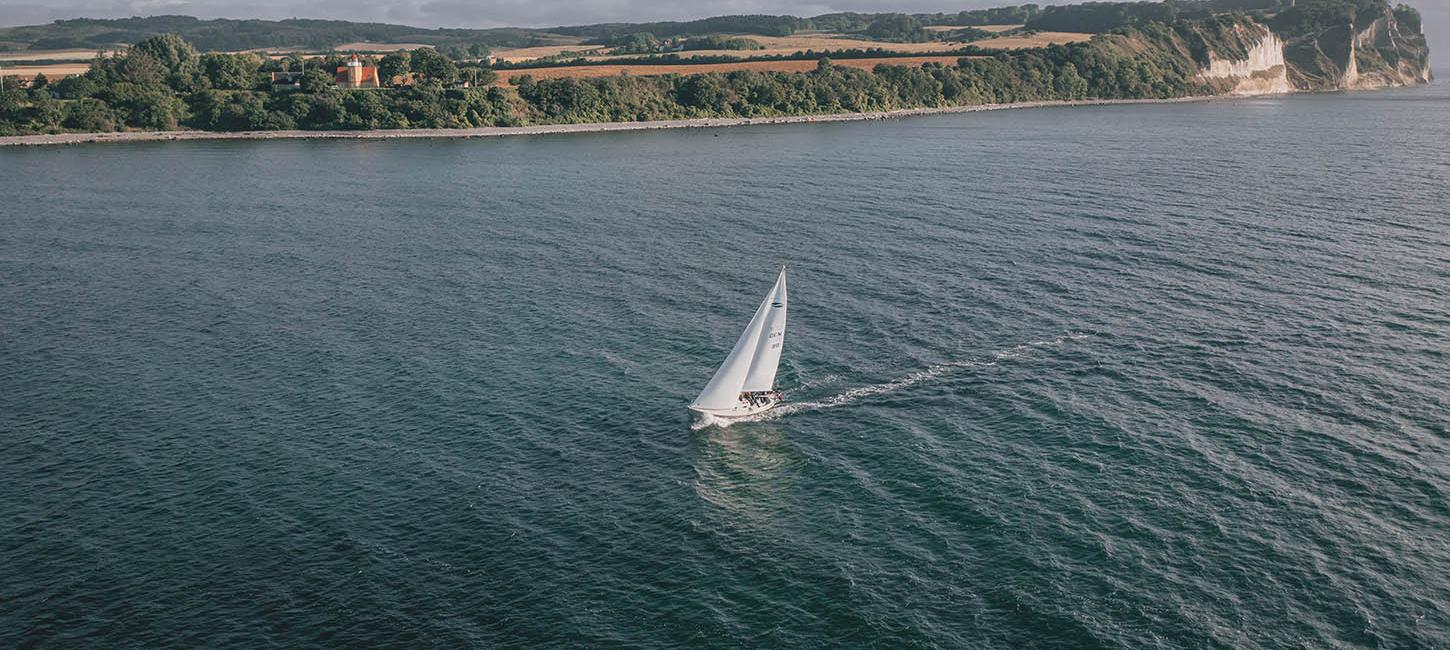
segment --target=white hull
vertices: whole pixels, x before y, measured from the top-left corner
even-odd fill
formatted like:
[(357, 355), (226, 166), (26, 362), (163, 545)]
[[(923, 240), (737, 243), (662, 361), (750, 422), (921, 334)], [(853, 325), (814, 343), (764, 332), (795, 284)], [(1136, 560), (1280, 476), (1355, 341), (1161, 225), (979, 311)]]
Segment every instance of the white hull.
[(754, 406), (742, 402), (732, 409), (726, 410), (704, 409), (693, 406), (687, 408), (691, 413), (699, 417), (707, 416), (724, 419), (734, 419), (754, 416), (768, 411), (778, 405), (779, 401), (769, 398)]

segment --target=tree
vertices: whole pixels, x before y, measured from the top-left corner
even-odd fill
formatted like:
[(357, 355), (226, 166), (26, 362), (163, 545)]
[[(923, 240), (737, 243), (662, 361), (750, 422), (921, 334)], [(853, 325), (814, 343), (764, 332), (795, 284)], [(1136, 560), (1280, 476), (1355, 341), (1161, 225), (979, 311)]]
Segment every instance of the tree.
[(870, 23), (864, 32), (868, 36), (879, 39), (888, 40), (905, 40), (912, 41), (925, 40), (926, 33), (920, 22), (914, 18), (905, 14), (895, 13), (897, 14), (885, 14)]
[(65, 116), (65, 109), (62, 102), (52, 99), (46, 94), (32, 97), (30, 109), (32, 128), (43, 131), (51, 131), (59, 128)]
[(378, 64), (378, 70), (381, 82), (385, 85), (392, 85), (395, 78), (406, 75), (410, 69), (410, 57), (406, 51), (396, 51), (383, 56)]
[(606, 45), (612, 47), (615, 54), (654, 52), (661, 43), (651, 32), (637, 32), (618, 36), (607, 40)]
[(346, 112), (341, 100), (336, 93), (328, 93), (308, 96), (308, 111), (303, 120), (304, 125), (313, 128), (334, 129), (341, 127)]
[(473, 66), (461, 68), (459, 71), (460, 78), (475, 87), (477, 87), (493, 84), (497, 79), (497, 73), (492, 69)]
[(107, 132), (116, 130), (117, 124), (116, 117), (113, 110), (104, 102), (93, 98), (85, 98), (68, 104), (65, 117), (62, 124), (65, 128), (85, 132)]
[(249, 92), (220, 93), (216, 91), (207, 90), (196, 93), (193, 98), (193, 114), (192, 123), (198, 127), (210, 130), (235, 131), (286, 128), (294, 126), (287, 116), (269, 112), (257, 93)]
[(119, 83), (108, 89), (105, 94), (105, 100), (117, 111), (127, 126), (156, 130), (174, 130), (186, 115), (186, 105), (168, 88), (144, 86), (130, 83)]
[(317, 93), (324, 92), (334, 86), (334, 77), (326, 72), (313, 67), (304, 72), (301, 77), (299, 82), (300, 88), (303, 92), (310, 93)]
[(49, 82), (46, 76), (42, 73), (37, 73), (32, 82), (31, 87), (31, 91), (44, 89), (48, 84)]
[(198, 64), (199, 59), (196, 50), (188, 43), (175, 34), (162, 34), (144, 39), (134, 44), (128, 53), (128, 58), (133, 54), (146, 54), (159, 65), (161, 78), (174, 89), (185, 92), (195, 90), (200, 79)]
[(701, 109), (711, 113), (722, 112), (726, 109), (730, 99), (730, 92), (721, 75), (708, 73), (687, 76), (681, 83), (678, 92), (678, 101), (685, 106)]
[(155, 57), (143, 50), (133, 49), (119, 61), (116, 67), (122, 80), (129, 83), (144, 86), (157, 86), (162, 85), (166, 70)]
[(201, 57), (201, 67), (211, 86), (215, 88), (237, 90), (251, 89), (258, 84), (261, 61), (251, 54), (232, 54), (208, 53)]
[(180, 37), (172, 34), (160, 34), (139, 41), (130, 48), (132, 53), (144, 53), (150, 55), (169, 74), (187, 71), (190, 68), (194, 68), (198, 61), (198, 55), (194, 48)]
[(432, 48), (420, 48), (411, 52), (410, 63), (410, 68), (413, 72), (421, 74), (442, 84), (448, 84), (457, 80), (458, 71), (456, 65), (450, 60)]
[(100, 91), (100, 86), (88, 75), (76, 75), (78, 76), (67, 77), (53, 84), (53, 89), (62, 99), (80, 99), (90, 97)]

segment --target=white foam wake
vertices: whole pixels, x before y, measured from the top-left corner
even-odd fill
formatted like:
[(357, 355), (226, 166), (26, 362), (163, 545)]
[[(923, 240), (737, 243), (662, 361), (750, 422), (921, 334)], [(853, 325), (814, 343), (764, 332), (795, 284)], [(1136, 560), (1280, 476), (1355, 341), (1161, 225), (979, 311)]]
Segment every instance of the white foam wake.
[(1089, 335), (1072, 333), (1049, 340), (1032, 341), (993, 354), (989, 357), (936, 364), (893, 381), (850, 389), (837, 395), (814, 401), (790, 402), (756, 416), (728, 419), (706, 417), (694, 423), (691, 428), (696, 430), (712, 426), (724, 428), (736, 423), (773, 420), (794, 413), (827, 409), (850, 404), (869, 397), (894, 392), (932, 380), (957, 370), (967, 368), (996, 366), (1003, 361), (1023, 356), (1037, 349), (1059, 346), (1069, 341), (1085, 339)]

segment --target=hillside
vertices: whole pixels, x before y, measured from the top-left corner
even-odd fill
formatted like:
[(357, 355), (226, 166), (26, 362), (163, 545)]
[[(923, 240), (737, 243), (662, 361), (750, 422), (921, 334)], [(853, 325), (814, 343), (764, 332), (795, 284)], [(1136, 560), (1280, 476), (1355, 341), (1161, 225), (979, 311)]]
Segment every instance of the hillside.
[(426, 29), (399, 25), (327, 20), (294, 19), (277, 21), (258, 20), (198, 19), (193, 17), (167, 15), (108, 20), (100, 19), (61, 20), (45, 25), (0, 28), (0, 51), (26, 51), (80, 49), (110, 49), (135, 43), (152, 36), (163, 34), (178, 35), (202, 51), (233, 51), (270, 48), (276, 49), (297, 48), (325, 50), (350, 42), (409, 43), (464, 49), (474, 45), (499, 46), (521, 46), (551, 42), (551, 36), (540, 30), (506, 28), (477, 30), (465, 29)]
[(160, 34), (177, 34), (202, 51), (298, 48), (324, 50), (353, 42), (422, 44), (461, 51), (480, 48), (521, 47), (567, 43), (601, 43), (620, 35), (647, 33), (659, 38), (727, 33), (747, 35), (782, 36), (815, 31), (865, 35), (885, 40), (928, 40), (927, 26), (1021, 24), (1037, 13), (1036, 5), (944, 14), (828, 14), (811, 18), (756, 15), (724, 16), (688, 21), (641, 23), (615, 23), (551, 28), (429, 29), (390, 24), (301, 19), (279, 20), (203, 20), (186, 16), (158, 16), (108, 20), (96, 19), (61, 20), (47, 25), (0, 28), (0, 51), (25, 51), (79, 49), (112, 49)]

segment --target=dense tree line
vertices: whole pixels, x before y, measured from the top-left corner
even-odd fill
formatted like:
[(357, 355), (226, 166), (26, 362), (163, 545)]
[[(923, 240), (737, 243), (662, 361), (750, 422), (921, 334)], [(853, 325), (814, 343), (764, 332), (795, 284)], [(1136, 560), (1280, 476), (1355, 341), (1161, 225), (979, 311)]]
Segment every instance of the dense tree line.
[(1037, 16), (1041, 11), (1041, 7), (1035, 3), (1015, 6), (961, 11), (949, 22), (939, 22), (934, 24), (949, 24), (969, 26), (1025, 24)]
[(729, 15), (686, 21), (672, 21), (641, 23), (612, 23), (552, 28), (548, 30), (553, 33), (592, 38), (594, 43), (601, 44), (612, 38), (622, 34), (649, 33), (659, 38), (726, 33), (749, 34), (772, 36), (787, 36), (810, 27), (808, 20), (792, 16), (752, 15)]
[[(389, 55), (379, 62), (380, 72), (417, 81), (401, 89), (347, 90), (335, 86), (332, 72), (346, 60), (336, 54), (309, 63), (296, 56), (274, 62), (249, 54), (199, 53), (186, 42), (172, 34), (143, 39), (123, 55), (96, 58), (88, 72), (52, 84), (40, 78), (28, 91), (9, 86), (0, 96), (0, 135), (65, 130), (95, 132), (127, 129), (168, 130), (186, 127), (210, 130), (311, 129), (444, 128), (517, 124), (523, 111), (515, 95), (497, 87), (447, 88), (461, 78), (485, 85), (496, 79), (494, 71), (474, 66), (460, 67), (444, 55), (430, 48)], [(305, 66), (299, 91), (272, 93), (267, 72), (282, 70), (301, 71)]]
[(625, 76), (587, 79), (534, 79), (526, 75), (518, 77), (518, 95), (534, 112), (535, 121), (555, 123), (719, 117), (760, 117), (1052, 100), (1170, 98), (1214, 91), (1196, 80), (1196, 69), (1189, 61), (1173, 56), (1124, 56), (1083, 43), (980, 58), (962, 58), (953, 66), (930, 64), (919, 67), (879, 65), (872, 71), (837, 65), (822, 59), (815, 71), (806, 74), (753, 71), (648, 77)]

